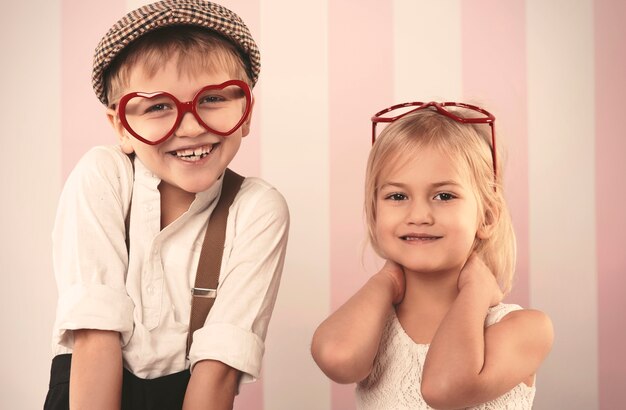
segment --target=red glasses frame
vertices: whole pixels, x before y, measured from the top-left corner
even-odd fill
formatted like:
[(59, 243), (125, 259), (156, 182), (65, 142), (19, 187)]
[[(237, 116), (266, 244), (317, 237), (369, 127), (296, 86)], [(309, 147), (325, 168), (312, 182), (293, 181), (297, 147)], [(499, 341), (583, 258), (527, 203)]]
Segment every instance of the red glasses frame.
[[(142, 142), (151, 145), (158, 145), (171, 137), (179, 126), (185, 113), (191, 112), (200, 125), (210, 132), (222, 136), (226, 136), (230, 135), (238, 129), (245, 121), (250, 114), (252, 99), (250, 87), (245, 82), (238, 80), (230, 80), (223, 83), (215, 85), (208, 85), (199, 90), (191, 101), (181, 102), (172, 94), (165, 92), (155, 92), (151, 93), (139, 92), (132, 92), (123, 96), (119, 101), (118, 110), (118, 115), (123, 126), (129, 133)], [(133, 98), (137, 96), (150, 99), (161, 96), (165, 96), (171, 99), (175, 102), (177, 109), (177, 117), (171, 129), (160, 139), (156, 141), (151, 141), (144, 138), (133, 130), (126, 118), (125, 110), (128, 102)], [(232, 85), (238, 86), (243, 90), (246, 100), (246, 108), (239, 122), (229, 131), (223, 132), (214, 129), (208, 126), (201, 118), (196, 109), (196, 105), (201, 94), (208, 90), (223, 89)]]
[[(376, 125), (379, 123), (390, 123), (416, 111), (432, 107), (436, 109), (437, 112), (458, 122), (466, 124), (488, 124), (491, 129), (491, 149), (494, 175), (497, 175), (496, 141), (495, 134), (495, 116), (487, 111), (477, 106), (464, 103), (452, 102), (436, 102), (432, 101), (427, 103), (421, 102), (411, 102), (398, 104), (382, 110), (378, 112), (371, 117), (372, 125), (372, 144), (374, 144), (376, 137)], [(445, 107), (458, 107), (473, 110), (486, 116), (484, 117), (463, 117), (459, 116), (453, 112), (448, 111)], [(409, 107), (415, 107), (415, 108), (394, 117), (381, 117), (381, 116), (394, 110)]]

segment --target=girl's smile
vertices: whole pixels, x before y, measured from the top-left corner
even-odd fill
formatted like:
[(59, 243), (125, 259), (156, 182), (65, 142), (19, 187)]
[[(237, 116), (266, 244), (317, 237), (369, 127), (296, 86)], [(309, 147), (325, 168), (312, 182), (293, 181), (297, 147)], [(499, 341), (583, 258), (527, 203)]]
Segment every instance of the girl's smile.
[(410, 233), (402, 236), (400, 238), (405, 241), (409, 242), (424, 243), (431, 243), (437, 240), (442, 238), (442, 236), (437, 236), (424, 233)]

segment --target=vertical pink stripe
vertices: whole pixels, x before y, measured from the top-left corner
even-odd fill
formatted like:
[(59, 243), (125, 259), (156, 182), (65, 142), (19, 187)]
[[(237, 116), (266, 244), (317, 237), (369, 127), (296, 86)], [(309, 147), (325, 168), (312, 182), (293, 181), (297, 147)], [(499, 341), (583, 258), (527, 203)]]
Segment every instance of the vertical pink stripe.
[(478, 0), (470, 3), (462, 2), (463, 66), (463, 93), (465, 99), (487, 104), (486, 108), (496, 115), (496, 138), (501, 135), (500, 141), (504, 141), (508, 159), (506, 164), (505, 173), (506, 196), (513, 219), (517, 238), (518, 252), (516, 276), (512, 293), (506, 298), (510, 301), (524, 305), (529, 304), (529, 229), (528, 170), (527, 105), (527, 90), (525, 23), (525, 2), (521, 0), (503, 2), (496, 0)]
[(106, 144), (116, 144), (117, 140), (105, 116), (105, 109), (95, 96), (91, 86), (91, 71), (94, 50), (101, 38), (114, 23), (125, 14), (125, 0), (114, 0), (103, 2), (87, 2), (71, 0), (62, 0), (61, 51), (62, 116), (61, 120), (62, 138), (62, 176), (64, 180), (80, 157), (92, 146)]
[[(230, 9), (241, 17), (249, 29), (261, 52), (261, 72), (259, 81), (253, 91), (255, 103), (253, 107), (251, 131), (249, 135), (243, 139), (240, 150), (232, 162), (230, 167), (245, 176), (261, 176), (261, 132), (260, 122), (262, 117), (262, 108), (258, 102), (261, 101), (261, 96), (263, 73), (263, 53), (264, 49), (260, 35), (260, 0), (217, 0), (218, 3)], [(258, 389), (262, 392), (262, 383), (255, 383), (254, 389)], [(262, 406), (262, 395), (255, 398)], [(241, 407), (244, 408), (253, 408), (251, 407)]]
[[(248, 176), (260, 176), (261, 170), (260, 162), (261, 132), (260, 122), (262, 110), (258, 103), (261, 99), (261, 87), (263, 75), (263, 67), (262, 67), (259, 81), (253, 91), (256, 103), (253, 108), (252, 124), (250, 134), (243, 141), (240, 149), (230, 166), (242, 174)], [(260, 0), (217, 0), (220, 4), (230, 9), (241, 17), (249, 29), (261, 52), (261, 62), (263, 65), (263, 46), (260, 37)], [(253, 383), (242, 385), (234, 403), (234, 410), (264, 410), (264, 398), (263, 369), (259, 380)]]
[(626, 173), (624, 127), (620, 120), (623, 116), (623, 97), (626, 93), (626, 42), (626, 25), (626, 3), (612, 0), (595, 0), (594, 6), (595, 44), (596, 128), (596, 214), (597, 222), (596, 229), (598, 276), (599, 378), (599, 393), (600, 409), (622, 408), (624, 404), (624, 381), (626, 377), (626, 328), (624, 318), (626, 306), (624, 274), (626, 270), (626, 254), (624, 250), (626, 226), (626, 218), (623, 205), (626, 201), (626, 186), (622, 180)]
[[(361, 261), (362, 245), (365, 234), (363, 222), (363, 186), (365, 165), (370, 147), (370, 116), (382, 107), (390, 105), (393, 97), (392, 20), (392, 3), (372, 0), (362, 1), (329, 1), (329, 88), (330, 180), (330, 254), (331, 276), (331, 307), (333, 311), (350, 297), (367, 279)], [(331, 392), (332, 408), (341, 410), (354, 408), (354, 385), (344, 386), (333, 384)]]

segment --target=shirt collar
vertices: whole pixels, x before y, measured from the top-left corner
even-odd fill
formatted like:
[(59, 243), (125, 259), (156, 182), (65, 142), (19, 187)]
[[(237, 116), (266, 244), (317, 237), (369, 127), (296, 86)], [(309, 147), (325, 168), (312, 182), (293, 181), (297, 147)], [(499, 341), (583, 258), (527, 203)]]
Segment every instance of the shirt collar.
[[(206, 190), (196, 194), (195, 198), (189, 209), (189, 213), (194, 214), (201, 212), (211, 205), (219, 195), (224, 179), (222, 174), (216, 182)], [(139, 158), (135, 155), (134, 161), (135, 177), (135, 184), (140, 184), (157, 193), (161, 179), (144, 165)]]

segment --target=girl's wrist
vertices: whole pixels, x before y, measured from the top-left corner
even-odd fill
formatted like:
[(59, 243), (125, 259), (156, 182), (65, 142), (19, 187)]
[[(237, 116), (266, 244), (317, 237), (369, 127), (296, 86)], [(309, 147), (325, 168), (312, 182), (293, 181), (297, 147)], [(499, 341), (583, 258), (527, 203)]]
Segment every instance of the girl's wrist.
[(376, 292), (382, 292), (385, 296), (385, 298), (388, 298), (389, 304), (395, 304), (397, 299), (399, 299), (398, 292), (399, 294), (398, 285), (395, 281), (388, 273), (383, 270), (379, 272), (371, 277), (369, 281), (373, 287), (378, 291)]
[(478, 303), (484, 304), (487, 309), (491, 306), (493, 292), (487, 287), (483, 286), (476, 282), (472, 282), (464, 285), (459, 291), (459, 296), (463, 295)]
[(391, 278), (383, 272), (381, 271), (371, 277), (368, 282), (372, 288), (376, 289), (377, 292), (381, 292), (385, 294), (385, 295), (389, 295), (390, 299), (393, 297), (393, 284)]

